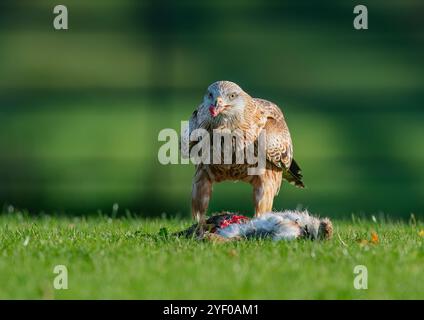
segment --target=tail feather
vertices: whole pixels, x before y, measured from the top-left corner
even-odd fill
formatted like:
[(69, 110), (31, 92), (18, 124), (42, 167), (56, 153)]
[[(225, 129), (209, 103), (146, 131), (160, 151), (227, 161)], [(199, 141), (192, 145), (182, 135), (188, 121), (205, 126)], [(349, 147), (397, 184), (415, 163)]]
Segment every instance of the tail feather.
[(301, 173), (301, 170), (299, 166), (294, 159), (293, 159), (289, 168), (289, 169), (284, 171), (283, 176), (289, 183), (293, 184), (297, 187), (302, 188), (306, 187), (305, 186), (302, 180), (303, 176)]

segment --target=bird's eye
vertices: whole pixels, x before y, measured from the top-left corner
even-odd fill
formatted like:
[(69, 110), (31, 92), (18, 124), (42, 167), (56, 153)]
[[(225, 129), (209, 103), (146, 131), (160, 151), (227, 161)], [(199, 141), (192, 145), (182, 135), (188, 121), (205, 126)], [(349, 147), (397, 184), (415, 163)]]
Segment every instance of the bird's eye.
[(232, 100), (236, 98), (237, 94), (235, 93), (233, 93), (229, 95), (229, 99)]
[(210, 100), (211, 99), (213, 98), (213, 94), (209, 92), (208, 96)]

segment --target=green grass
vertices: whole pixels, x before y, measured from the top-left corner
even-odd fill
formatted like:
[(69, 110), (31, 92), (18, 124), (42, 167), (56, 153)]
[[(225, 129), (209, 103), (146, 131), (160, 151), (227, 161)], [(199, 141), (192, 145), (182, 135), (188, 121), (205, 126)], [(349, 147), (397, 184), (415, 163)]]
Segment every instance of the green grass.
[[(342, 221), (335, 220), (335, 237), (327, 242), (296, 241), (292, 242), (250, 241), (222, 244), (203, 243), (184, 239), (170, 239), (158, 235), (158, 231), (163, 227), (170, 231), (178, 230), (190, 224), (189, 220), (165, 219), (147, 220), (139, 218), (127, 217), (114, 219), (102, 216), (83, 218), (74, 218), (55, 216), (30, 217), (20, 213), (11, 213), (0, 216), (0, 298), (25, 299), (85, 299), (89, 298), (100, 299), (186, 299), (333, 299), (424, 298), (424, 274), (422, 270), (424, 263), (423, 237), (420, 231), (424, 229), (422, 222), (417, 222), (413, 219), (407, 223), (355, 219)], [(53, 269), (55, 265), (67, 265), (69, 280), (69, 290), (55, 290), (52, 285), (55, 275)], [(355, 290), (353, 286), (353, 268), (357, 265), (365, 265), (368, 269), (368, 290)], [(378, 243), (366, 242), (371, 239), (371, 232), (376, 232), (379, 237)]]

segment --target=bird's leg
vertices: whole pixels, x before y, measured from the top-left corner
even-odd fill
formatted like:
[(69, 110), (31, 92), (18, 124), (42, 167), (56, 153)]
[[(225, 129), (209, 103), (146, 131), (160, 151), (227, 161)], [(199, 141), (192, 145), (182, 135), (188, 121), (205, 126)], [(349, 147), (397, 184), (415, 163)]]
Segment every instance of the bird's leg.
[(262, 179), (261, 176), (257, 176), (252, 182), (253, 188), (253, 195), (255, 207), (255, 217), (258, 217), (265, 213), (272, 211), (273, 201), (275, 194), (273, 185), (269, 181), (267, 182)]
[(192, 193), (192, 216), (198, 223), (198, 232), (201, 236), (204, 233), (206, 224), (205, 215), (209, 202), (212, 190), (212, 182), (206, 172), (198, 171), (195, 176), (193, 180)]

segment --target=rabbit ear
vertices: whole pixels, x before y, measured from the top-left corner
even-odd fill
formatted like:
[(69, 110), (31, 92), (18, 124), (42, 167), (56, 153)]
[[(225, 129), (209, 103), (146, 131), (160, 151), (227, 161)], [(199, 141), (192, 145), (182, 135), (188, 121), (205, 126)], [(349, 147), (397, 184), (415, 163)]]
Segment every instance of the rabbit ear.
[(318, 235), (319, 238), (327, 239), (331, 239), (331, 238), (333, 234), (333, 229), (332, 222), (327, 218), (325, 218), (320, 220), (320, 223)]

